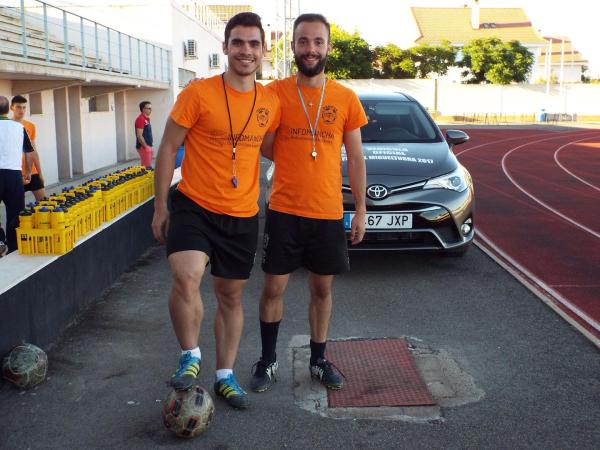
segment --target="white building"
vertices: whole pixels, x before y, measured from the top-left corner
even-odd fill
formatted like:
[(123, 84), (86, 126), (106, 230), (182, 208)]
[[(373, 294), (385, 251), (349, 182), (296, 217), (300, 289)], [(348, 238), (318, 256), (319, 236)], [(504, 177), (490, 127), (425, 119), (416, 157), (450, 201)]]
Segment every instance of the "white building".
[[(474, 39), (490, 38), (494, 37), (506, 42), (516, 40), (533, 53), (536, 61), (540, 58), (543, 50), (547, 46), (547, 42), (534, 28), (530, 20), (521, 8), (480, 8), (478, 1), (474, 0), (471, 7), (454, 8), (416, 7), (410, 8), (418, 31), (418, 36), (413, 43), (418, 44), (439, 45), (448, 40), (452, 46), (461, 48)], [(447, 76), (442, 78), (446, 80), (461, 81), (461, 69), (452, 67)], [(536, 76), (530, 76), (531, 81), (535, 80)]]
[(37, 144), (47, 185), (77, 174), (84, 174), (137, 156), (135, 149), (134, 121), (139, 113), (138, 103), (146, 99), (153, 103), (152, 120), (155, 148), (160, 141), (168, 113), (179, 91), (191, 78), (209, 76), (223, 71), (222, 36), (187, 13), (173, 0), (156, 0), (150, 8), (147, 1), (131, 0), (110, 3), (98, 1), (96, 5), (55, 7), (37, 0), (27, 0), (22, 10), (20, 0), (4, 0), (0, 6), (0, 94), (9, 98), (20, 93), (29, 99), (29, 119), (37, 128)]

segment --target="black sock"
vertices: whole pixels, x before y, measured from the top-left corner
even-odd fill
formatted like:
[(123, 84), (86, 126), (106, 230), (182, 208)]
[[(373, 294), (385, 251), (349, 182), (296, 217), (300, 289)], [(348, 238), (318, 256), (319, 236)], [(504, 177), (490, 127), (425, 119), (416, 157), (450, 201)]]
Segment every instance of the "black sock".
[(311, 355), (310, 360), (310, 364), (312, 365), (316, 364), (317, 360), (320, 358), (325, 358), (324, 355), (326, 346), (326, 342), (321, 342), (323, 343), (314, 342), (311, 338), (310, 343)]
[(276, 359), (276, 346), (280, 321), (274, 322), (265, 322), (260, 319), (260, 324), (262, 347), (262, 360), (267, 363), (273, 363)]

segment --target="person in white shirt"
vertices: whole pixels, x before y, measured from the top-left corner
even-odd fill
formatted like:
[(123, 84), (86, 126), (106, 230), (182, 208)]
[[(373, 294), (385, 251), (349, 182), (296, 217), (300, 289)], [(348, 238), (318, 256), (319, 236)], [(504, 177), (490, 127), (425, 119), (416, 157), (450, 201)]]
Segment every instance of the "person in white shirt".
[[(5, 203), (6, 213), (6, 233), (0, 225), (0, 257), (17, 249), (16, 231), (19, 212), (24, 209), (24, 192), (23, 181), (30, 181), (33, 146), (22, 124), (9, 119), (8, 115), (10, 108), (9, 100), (5, 96), (0, 96), (0, 203)], [(26, 154), (26, 174), (22, 174), (22, 153)]]

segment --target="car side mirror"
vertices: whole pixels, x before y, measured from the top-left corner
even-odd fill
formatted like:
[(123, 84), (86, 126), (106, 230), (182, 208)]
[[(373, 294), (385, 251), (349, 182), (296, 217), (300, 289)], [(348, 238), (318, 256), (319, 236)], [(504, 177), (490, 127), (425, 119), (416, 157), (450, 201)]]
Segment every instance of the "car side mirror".
[(457, 145), (461, 144), (469, 140), (469, 136), (464, 132), (459, 130), (447, 130), (446, 133), (446, 139), (448, 143), (451, 147)]

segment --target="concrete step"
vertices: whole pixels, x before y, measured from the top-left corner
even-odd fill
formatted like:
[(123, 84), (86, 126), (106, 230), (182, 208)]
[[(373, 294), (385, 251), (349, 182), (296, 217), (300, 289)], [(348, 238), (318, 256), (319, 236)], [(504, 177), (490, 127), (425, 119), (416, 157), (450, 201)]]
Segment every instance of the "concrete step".
[[(5, 12), (7, 8), (0, 8), (0, 39), (5, 42), (8, 41), (21, 44), (22, 30), (20, 16), (16, 17)], [(42, 28), (27, 23), (26, 30), (26, 34), (28, 50), (28, 54), (45, 59), (45, 49), (46, 45), (45, 38), (46, 34)], [(48, 34), (48, 39), (50, 58), (53, 62), (64, 62), (64, 41), (51, 34)], [(80, 46), (68, 44), (69, 57), (72, 65), (78, 59), (80, 67), (82, 60), (82, 51)], [(88, 50), (85, 53), (88, 63), (88, 67), (95, 67), (96, 55)], [(101, 56), (99, 59), (100, 68), (109, 69), (108, 62)], [(92, 44), (92, 37), (86, 36), (90, 41), (90, 48)], [(17, 49), (12, 46), (7, 46), (13, 50)], [(22, 51), (18, 54), (22, 57)]]
[[(6, 33), (0, 25), (0, 52), (15, 56), (23, 56), (21, 37), (10, 33)], [(27, 57), (44, 60), (46, 59), (46, 49), (44, 40), (27, 36)], [(65, 63), (64, 47), (62, 43), (59, 45), (49, 42), (48, 55), (51, 62)], [(80, 48), (73, 46), (69, 46), (69, 65), (82, 66), (82, 54)], [(96, 56), (88, 53), (86, 56), (86, 67), (92, 68), (96, 68)], [(99, 69), (109, 70), (108, 62), (103, 58), (99, 58)]]

